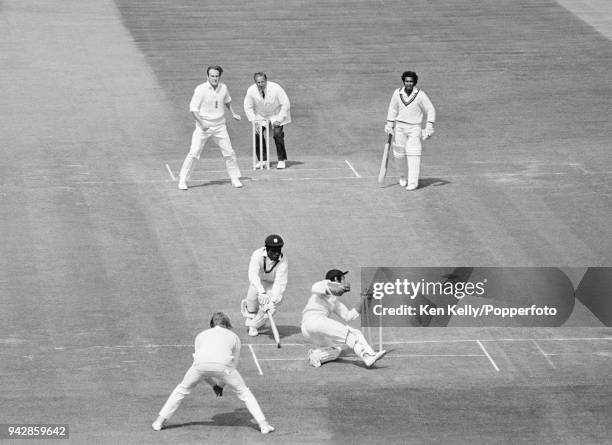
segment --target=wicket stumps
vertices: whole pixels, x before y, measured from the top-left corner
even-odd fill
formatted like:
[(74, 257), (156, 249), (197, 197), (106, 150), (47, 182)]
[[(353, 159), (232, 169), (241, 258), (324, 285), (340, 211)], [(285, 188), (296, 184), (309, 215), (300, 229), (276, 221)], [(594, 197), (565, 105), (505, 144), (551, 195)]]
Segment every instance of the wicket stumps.
[[(253, 160), (253, 170), (258, 169), (257, 152), (256, 154), (257, 146), (257, 137), (259, 137), (259, 159), (263, 162), (259, 165), (261, 169), (270, 169), (270, 142), (272, 126), (270, 120), (260, 121), (252, 120), (252, 146), (253, 150), (252, 154)], [(265, 141), (266, 155), (266, 160), (264, 163), (263, 161), (264, 140)], [(261, 127), (258, 135), (256, 128), (257, 123)], [(265, 128), (267, 134), (265, 140), (263, 134)]]

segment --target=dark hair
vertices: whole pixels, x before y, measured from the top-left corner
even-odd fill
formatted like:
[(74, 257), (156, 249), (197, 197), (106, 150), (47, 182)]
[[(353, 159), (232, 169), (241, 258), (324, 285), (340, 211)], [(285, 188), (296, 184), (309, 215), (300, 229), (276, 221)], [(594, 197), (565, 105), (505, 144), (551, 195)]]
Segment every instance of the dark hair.
[(216, 70), (219, 72), (219, 76), (221, 76), (223, 72), (223, 70), (221, 66), (217, 65), (213, 66), (208, 66), (206, 71), (207, 77), (209, 74), (210, 70)]
[(212, 328), (216, 326), (219, 326), (224, 327), (231, 330), (232, 326), (230, 320), (228, 316), (222, 312), (215, 312), (212, 316), (210, 322), (210, 327)]
[(267, 76), (266, 73), (262, 72), (258, 72), (254, 73), (253, 77), (256, 82), (256, 77), (261, 76), (263, 76), (265, 80), (267, 80)]
[(415, 85), (416, 85), (418, 81), (418, 76), (416, 72), (412, 71), (405, 71), (404, 73), (403, 71), (401, 78), (403, 83), (405, 80), (405, 79), (409, 77), (413, 79), (414, 86)]

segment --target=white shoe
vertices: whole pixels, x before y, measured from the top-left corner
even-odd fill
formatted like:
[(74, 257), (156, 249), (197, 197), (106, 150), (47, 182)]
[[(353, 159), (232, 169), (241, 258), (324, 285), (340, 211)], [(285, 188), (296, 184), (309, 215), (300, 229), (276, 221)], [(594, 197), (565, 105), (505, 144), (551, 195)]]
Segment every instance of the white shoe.
[(405, 177), (400, 176), (399, 181), (399, 185), (402, 187), (406, 187), (407, 185), (407, 181)]
[(418, 188), (418, 185), (411, 184), (406, 186), (406, 190), (410, 191), (414, 190)]
[(277, 169), (285, 169), (286, 167), (285, 161), (279, 161), (277, 165)]
[(275, 431), (275, 428), (266, 421), (264, 421), (258, 425), (262, 434), (267, 434), (271, 432)]
[(365, 356), (364, 361), (365, 365), (369, 368), (377, 361), (386, 355), (387, 351), (385, 350), (381, 350), (373, 355), (369, 354)]
[(249, 328), (248, 335), (253, 337), (258, 336), (258, 329), (256, 327), (252, 326), (250, 327)]
[(262, 169), (264, 164), (263, 165), (263, 161), (258, 161), (255, 166), (255, 169)]
[(184, 181), (180, 180), (178, 184), (178, 189), (183, 190), (187, 190), (188, 188), (186, 181)]
[(321, 363), (319, 358), (315, 356), (314, 352), (311, 348), (308, 352), (309, 364), (314, 367), (317, 368), (321, 366)]
[(160, 416), (158, 416), (158, 418), (154, 421), (152, 425), (152, 429), (156, 431), (160, 431), (163, 427), (166, 419)]
[(243, 186), (243, 185), (239, 179), (232, 179), (231, 182), (233, 187), (238, 188), (244, 187)]

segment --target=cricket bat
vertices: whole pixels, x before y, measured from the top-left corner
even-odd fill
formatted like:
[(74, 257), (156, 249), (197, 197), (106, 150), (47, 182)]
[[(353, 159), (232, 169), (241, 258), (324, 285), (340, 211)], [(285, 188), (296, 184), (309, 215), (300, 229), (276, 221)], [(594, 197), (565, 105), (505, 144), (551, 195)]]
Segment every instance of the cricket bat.
[(276, 342), (277, 348), (281, 348), (280, 338), (278, 330), (272, 315), (269, 311), (267, 314), (273, 334), (275, 342)]
[(378, 184), (382, 184), (385, 178), (387, 170), (389, 158), (390, 145), (393, 137), (393, 135), (389, 133), (388, 137), (386, 145), (385, 143), (382, 159), (379, 173), (378, 178)]

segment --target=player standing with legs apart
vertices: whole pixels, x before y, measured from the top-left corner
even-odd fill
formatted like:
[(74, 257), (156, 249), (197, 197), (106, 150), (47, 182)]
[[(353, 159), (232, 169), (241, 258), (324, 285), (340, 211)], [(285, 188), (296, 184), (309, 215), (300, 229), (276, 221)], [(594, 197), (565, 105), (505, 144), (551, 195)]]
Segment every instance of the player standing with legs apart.
[(185, 375), (182, 381), (173, 391), (162, 408), (157, 419), (153, 422), (152, 427), (155, 431), (160, 431), (167, 420), (171, 418), (180, 405), (185, 396), (189, 395), (196, 385), (203, 380), (211, 386), (217, 397), (223, 396), (224, 387), (229, 387), (239, 399), (243, 401), (252, 416), (258, 423), (261, 433), (266, 434), (276, 429), (268, 423), (256, 399), (237, 370), (241, 346), (240, 338), (231, 330), (232, 326), (228, 317), (223, 312), (215, 312), (212, 317), (210, 323), (211, 328), (199, 333), (195, 340), (194, 362)]
[[(291, 122), (290, 105), (289, 99), (283, 88), (279, 84), (267, 80), (267, 75), (262, 72), (258, 72), (253, 75), (255, 83), (248, 88), (244, 101), (244, 110), (248, 120), (256, 123), (256, 132), (264, 131), (258, 122), (270, 121), (272, 126), (273, 136), (277, 152), (278, 160), (277, 169), (285, 169), (287, 157), (285, 146), (284, 135), (284, 126)], [(267, 161), (265, 147), (263, 147), (263, 159), (260, 159), (259, 152), (259, 138), (255, 138), (256, 152), (258, 161), (257, 168), (261, 168), (261, 163)], [(264, 144), (269, 144), (269, 135), (264, 135)]]
[(241, 120), (241, 116), (233, 111), (231, 104), (231, 99), (227, 86), (219, 81), (224, 70), (219, 66), (209, 66), (206, 71), (207, 81), (197, 86), (191, 99), (189, 109), (195, 121), (195, 125), (190, 150), (182, 165), (179, 175), (178, 189), (188, 190), (187, 182), (206, 143), (210, 139), (219, 146), (226, 163), (226, 168), (232, 183), (233, 187), (243, 187), (240, 180), (241, 174), (226, 126), (225, 107), (229, 110), (235, 120)]
[[(388, 110), (385, 132), (396, 137), (393, 146), (393, 157), (399, 177), (399, 184), (407, 190), (415, 190), (418, 186), (420, 170), (422, 146), (422, 141), (426, 140), (434, 134), (434, 127), (436, 116), (434, 107), (430, 100), (423, 90), (417, 89), (418, 75), (412, 71), (405, 71), (401, 77), (404, 87), (398, 89), (393, 93)], [(425, 128), (421, 128), (425, 120)]]
[[(349, 272), (343, 272), (337, 269), (333, 269), (326, 273), (325, 280), (317, 282), (312, 286), (312, 294), (303, 312), (301, 330), (304, 337), (314, 343), (317, 347), (308, 351), (308, 356), (310, 364), (315, 367), (320, 367), (324, 363), (336, 360), (345, 348), (352, 348), (357, 356), (363, 361), (366, 367), (370, 367), (387, 353), (383, 350), (375, 352), (368, 343), (360, 330), (351, 327), (347, 324), (360, 316), (359, 310), (354, 308), (350, 310), (337, 298), (350, 290), (350, 284), (346, 280), (345, 275)], [(338, 321), (330, 317), (331, 313), (340, 318), (343, 322)]]
[(249, 329), (249, 336), (257, 336), (259, 328), (263, 327), (266, 322), (268, 312), (274, 315), (277, 306), (281, 303), (288, 282), (288, 262), (286, 256), (281, 252), (285, 241), (278, 235), (272, 234), (265, 239), (265, 246), (257, 249), (252, 253), (248, 270), (249, 285), (246, 298), (241, 301), (241, 312), (246, 319), (245, 324)]

